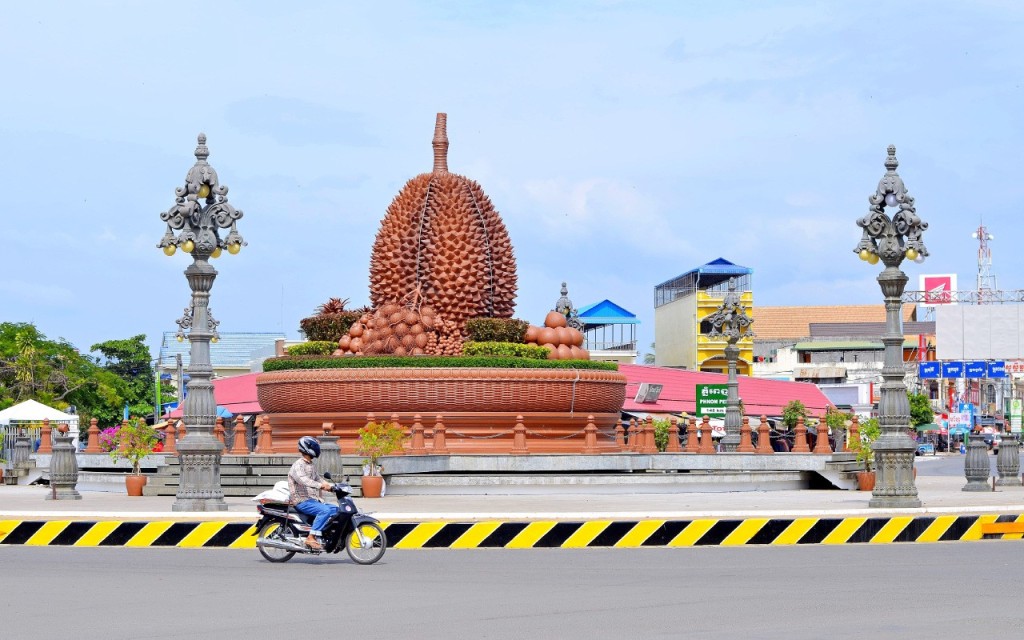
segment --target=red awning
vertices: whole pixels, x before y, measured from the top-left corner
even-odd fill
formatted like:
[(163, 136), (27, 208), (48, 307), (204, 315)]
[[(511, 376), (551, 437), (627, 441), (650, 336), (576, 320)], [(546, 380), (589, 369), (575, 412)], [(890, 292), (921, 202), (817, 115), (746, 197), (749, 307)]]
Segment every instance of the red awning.
[[(258, 373), (252, 373), (213, 380), (215, 403), (233, 414), (252, 414), (261, 413), (262, 409), (257, 400), (257, 393), (255, 380)], [(171, 418), (177, 418), (182, 416), (183, 410), (181, 406), (166, 415)]]

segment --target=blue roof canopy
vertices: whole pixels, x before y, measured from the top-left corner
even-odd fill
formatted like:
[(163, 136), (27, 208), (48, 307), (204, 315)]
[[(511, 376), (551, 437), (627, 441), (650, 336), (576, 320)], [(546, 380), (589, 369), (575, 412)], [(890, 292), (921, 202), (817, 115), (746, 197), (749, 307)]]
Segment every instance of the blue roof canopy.
[(705, 264), (666, 281), (657, 286), (659, 287), (672, 284), (689, 276), (695, 276), (699, 279), (702, 289), (728, 280), (729, 278), (752, 274), (753, 270), (751, 268), (738, 265), (726, 259), (720, 257)]
[(618, 324), (640, 324), (635, 314), (606, 299), (580, 308), (577, 313), (580, 320), (587, 325)]

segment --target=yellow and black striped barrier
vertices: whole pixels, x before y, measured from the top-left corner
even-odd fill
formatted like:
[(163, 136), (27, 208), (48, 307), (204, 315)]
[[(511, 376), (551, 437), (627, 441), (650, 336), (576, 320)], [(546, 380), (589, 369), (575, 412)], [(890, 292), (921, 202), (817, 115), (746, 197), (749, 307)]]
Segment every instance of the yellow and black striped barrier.
[[(532, 548), (625, 548), (715, 546), (770, 546), (812, 544), (874, 544), (981, 540), (983, 526), (995, 523), (1024, 523), (1024, 514), (923, 516), (767, 518), (664, 520), (642, 520), (427, 522), (384, 522), (390, 547), (401, 549), (446, 548), (458, 549), (489, 548), (527, 549)], [(102, 547), (255, 548), (256, 534), (253, 523), (224, 521), (182, 522), (165, 521), (147, 522), (140, 521), (0, 520), (0, 545)], [(998, 533), (993, 536), (1008, 539), (1024, 539), (1024, 533)]]

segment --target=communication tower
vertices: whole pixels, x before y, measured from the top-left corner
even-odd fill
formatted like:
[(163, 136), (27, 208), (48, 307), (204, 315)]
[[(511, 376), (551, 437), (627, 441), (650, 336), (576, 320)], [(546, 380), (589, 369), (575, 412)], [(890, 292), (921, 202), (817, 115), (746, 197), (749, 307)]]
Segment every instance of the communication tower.
[(972, 233), (972, 238), (977, 239), (979, 243), (978, 253), (977, 282), (978, 304), (983, 304), (991, 300), (997, 289), (995, 276), (992, 272), (992, 257), (989, 242), (994, 240), (994, 236), (988, 232), (982, 221), (976, 231)]

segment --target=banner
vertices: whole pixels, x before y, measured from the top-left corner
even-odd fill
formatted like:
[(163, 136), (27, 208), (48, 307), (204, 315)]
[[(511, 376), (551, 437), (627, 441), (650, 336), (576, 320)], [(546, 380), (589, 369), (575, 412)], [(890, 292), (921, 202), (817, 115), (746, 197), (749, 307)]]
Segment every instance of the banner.
[(1010, 422), (1011, 432), (1016, 433), (1020, 433), (1022, 430), (1022, 414), (1024, 414), (1024, 402), (1019, 398), (1015, 398), (1010, 400)]

